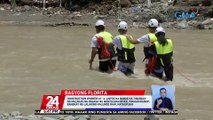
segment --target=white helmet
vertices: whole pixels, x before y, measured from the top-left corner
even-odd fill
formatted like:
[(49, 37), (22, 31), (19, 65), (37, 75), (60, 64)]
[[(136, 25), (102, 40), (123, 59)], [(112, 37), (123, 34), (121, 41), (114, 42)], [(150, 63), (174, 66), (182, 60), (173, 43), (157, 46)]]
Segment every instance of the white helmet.
[(119, 29), (127, 30), (128, 29), (128, 25), (125, 21), (121, 21), (118, 26), (118, 30)]
[(159, 25), (157, 20), (155, 19), (150, 19), (148, 23), (149, 27), (158, 27)]
[(103, 20), (97, 20), (95, 27), (96, 26), (105, 26), (105, 24)]
[(155, 34), (156, 33), (162, 32), (165, 33), (165, 32), (164, 28), (160, 26), (161, 27), (159, 27), (155, 30)]

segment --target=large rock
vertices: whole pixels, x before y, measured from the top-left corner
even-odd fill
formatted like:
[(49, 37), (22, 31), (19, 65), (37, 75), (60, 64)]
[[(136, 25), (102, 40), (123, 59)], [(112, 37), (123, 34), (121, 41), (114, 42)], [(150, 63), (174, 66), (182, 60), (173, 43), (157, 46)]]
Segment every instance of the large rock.
[(121, 7), (130, 7), (131, 5), (131, 4), (130, 0), (120, 0), (120, 3)]
[(208, 18), (210, 19), (207, 19), (200, 24), (202, 24), (206, 25), (213, 24), (213, 18)]
[(184, 29), (188, 28), (188, 23), (185, 19), (183, 20), (182, 21), (177, 23), (177, 28)]
[(213, 4), (212, 0), (203, 0), (202, 2), (202, 6), (211, 6)]
[(43, 117), (43, 120), (57, 120), (57, 119), (50, 117)]
[(78, 119), (76, 120), (89, 120), (87, 118), (81, 117)]
[(205, 13), (203, 14), (207, 17), (213, 18), (213, 7), (210, 9)]
[(23, 115), (18, 111), (14, 111), (10, 113), (10, 116), (14, 117)]
[(43, 117), (41, 115), (37, 115), (31, 114), (32, 115), (29, 115), (26, 117), (30, 119), (28, 120), (39, 120)]
[(65, 117), (64, 120), (76, 120), (76, 117), (74, 117), (70, 115), (70, 116)]
[(130, 0), (130, 1), (132, 4), (136, 4), (140, 2), (139, 0)]
[(25, 5), (24, 7), (26, 11), (28, 11), (32, 9), (29, 5)]
[(4, 118), (4, 116), (1, 112), (0, 114), (0, 120), (3, 120)]
[(160, 120), (157, 116), (153, 115), (148, 115), (143, 119), (146, 120)]
[(6, 119), (11, 115), (8, 113), (3, 113), (3, 117)]
[(76, 119), (77, 120), (90, 120), (91, 116), (87, 115), (79, 115), (75, 117)]
[(110, 118), (101, 118), (98, 120), (113, 120)]
[(16, 116), (15, 119), (18, 120), (38, 120), (40, 119), (36, 118), (25, 116)]

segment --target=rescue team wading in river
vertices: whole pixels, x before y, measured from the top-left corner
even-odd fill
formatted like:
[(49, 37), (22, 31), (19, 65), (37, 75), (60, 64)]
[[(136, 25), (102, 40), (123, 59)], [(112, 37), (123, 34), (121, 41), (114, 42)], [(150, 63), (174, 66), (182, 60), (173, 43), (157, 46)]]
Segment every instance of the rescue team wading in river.
[[(134, 73), (135, 59), (134, 53), (135, 49), (134, 43), (135, 44), (144, 43), (144, 55), (145, 57), (143, 61), (145, 61), (145, 69), (144, 71), (146, 75), (154, 75), (155, 77), (162, 78), (163, 76), (163, 71), (165, 72), (166, 76), (166, 80), (168, 80), (172, 81), (173, 79), (173, 67), (172, 63), (173, 45), (171, 40), (165, 38), (165, 32), (163, 28), (159, 26), (159, 22), (155, 19), (151, 19), (148, 21), (148, 25), (149, 33), (144, 35), (136, 40), (134, 40), (132, 36), (127, 34), (128, 26), (128, 25), (125, 21), (121, 21), (118, 26), (118, 29), (119, 35), (117, 36), (112, 40), (112, 35), (109, 33), (104, 31), (105, 25), (104, 26), (104, 21), (100, 20), (99, 19), (96, 23), (96, 30), (97, 34), (92, 38), (92, 43), (91, 48), (92, 46), (91, 58), (89, 61), (90, 65), (90, 69), (92, 69), (92, 63), (94, 59), (96, 54), (98, 53), (99, 57), (99, 70), (103, 72), (111, 71), (115, 68), (116, 62), (115, 56), (117, 55), (117, 58), (119, 62), (118, 66), (118, 70), (125, 74), (126, 75), (130, 75)], [(116, 51), (118, 52), (115, 54), (114, 48), (114, 44), (117, 48)]]

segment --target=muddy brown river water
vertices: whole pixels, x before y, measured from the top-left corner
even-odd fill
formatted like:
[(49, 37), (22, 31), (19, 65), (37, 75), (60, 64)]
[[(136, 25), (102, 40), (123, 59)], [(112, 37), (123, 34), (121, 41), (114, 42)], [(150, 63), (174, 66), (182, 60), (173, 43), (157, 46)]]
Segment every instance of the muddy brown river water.
[[(90, 41), (95, 31), (93, 27), (37, 27), (27, 26), (23, 27), (17, 26), (0, 26), (0, 111), (9, 112), (17, 110), (20, 111), (26, 115), (33, 113), (35, 109), (39, 109), (43, 93), (44, 94), (60, 94), (60, 90), (65, 89), (146, 89), (146, 94), (151, 94), (151, 85), (166, 85), (171, 84), (176, 86), (176, 92), (175, 96), (176, 100), (176, 107), (179, 111), (179, 116), (159, 116), (165, 120), (213, 120), (213, 107), (212, 103), (213, 95), (213, 67), (212, 63), (213, 59), (213, 31), (187, 30), (167, 30), (167, 37), (172, 38), (174, 42), (174, 65), (175, 69), (174, 80), (173, 82), (166, 82), (150, 77), (146, 77), (143, 72), (144, 66), (142, 62), (142, 58), (143, 44), (136, 45), (136, 56), (137, 60), (135, 70), (136, 78), (128, 78), (121, 74), (117, 73), (109, 74), (105, 74), (89, 70), (88, 61), (90, 54)], [(111, 116), (114, 118), (121, 120), (140, 120), (145, 116)], [(130, 29), (129, 32), (136, 38), (147, 32), (147, 30), (141, 29)], [(118, 33), (116, 28), (106, 29), (115, 35)], [(96, 66), (98, 61), (96, 58), (94, 66)]]

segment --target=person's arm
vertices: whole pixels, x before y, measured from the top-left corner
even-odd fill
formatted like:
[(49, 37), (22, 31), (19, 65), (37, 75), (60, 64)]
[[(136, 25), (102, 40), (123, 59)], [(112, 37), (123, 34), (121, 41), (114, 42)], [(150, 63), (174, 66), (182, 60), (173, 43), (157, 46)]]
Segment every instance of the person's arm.
[(111, 47), (115, 45), (112, 43), (107, 43), (107, 46)]
[(89, 67), (90, 71), (92, 68), (92, 64), (97, 53), (97, 39), (95, 35), (92, 39), (91, 44), (91, 48), (92, 48), (91, 52), (91, 56), (89, 60)]
[(91, 57), (89, 61), (90, 66), (89, 69), (92, 69), (92, 64), (97, 53), (97, 48), (93, 47), (92, 46)]
[(118, 45), (121, 45), (120, 41), (121, 43), (121, 41), (119, 36), (116, 36), (113, 40), (112, 44), (117, 47), (121, 47)]
[(133, 38), (129, 37), (127, 38), (131, 40), (128, 40), (133, 44), (135, 44), (144, 43), (144, 47), (149, 47), (149, 38), (147, 33), (146, 35), (144, 35), (139, 38), (135, 40)]
[(137, 40), (133, 39), (134, 38), (129, 35), (126, 36), (127, 38), (130, 42), (130, 43), (134, 44), (138, 44), (141, 43)]
[(154, 109), (156, 110), (160, 110), (160, 106), (162, 103), (162, 99), (156, 99)]

